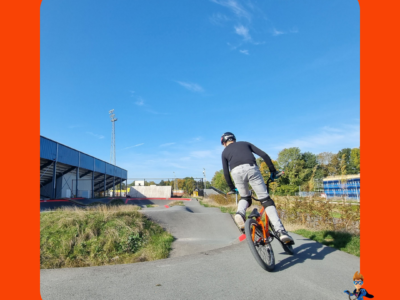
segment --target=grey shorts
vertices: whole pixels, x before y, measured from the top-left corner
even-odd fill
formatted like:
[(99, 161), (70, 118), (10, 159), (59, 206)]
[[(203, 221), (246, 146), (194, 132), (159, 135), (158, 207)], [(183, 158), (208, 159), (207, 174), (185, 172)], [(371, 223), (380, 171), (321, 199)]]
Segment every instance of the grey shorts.
[(238, 190), (241, 197), (246, 197), (250, 196), (249, 183), (256, 194), (258, 199), (265, 198), (269, 196), (267, 189), (260, 171), (257, 165), (244, 164), (238, 166), (231, 170), (231, 175), (235, 184), (235, 185)]

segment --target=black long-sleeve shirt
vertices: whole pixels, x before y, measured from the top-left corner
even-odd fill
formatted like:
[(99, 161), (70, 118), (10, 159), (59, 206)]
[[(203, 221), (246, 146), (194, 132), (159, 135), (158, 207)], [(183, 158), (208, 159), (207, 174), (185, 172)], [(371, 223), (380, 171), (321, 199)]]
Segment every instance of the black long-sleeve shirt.
[[(276, 170), (269, 156), (264, 152), (252, 144), (247, 142), (235, 142), (230, 144), (226, 147), (222, 153), (222, 162), (224, 174), (227, 184), (232, 189), (236, 188), (232, 182), (229, 172), (231, 170), (237, 166), (244, 164), (256, 164), (256, 160), (253, 154), (254, 153), (260, 156), (264, 160), (268, 167), (271, 172), (275, 172)], [(228, 168), (228, 163), (230, 168)]]

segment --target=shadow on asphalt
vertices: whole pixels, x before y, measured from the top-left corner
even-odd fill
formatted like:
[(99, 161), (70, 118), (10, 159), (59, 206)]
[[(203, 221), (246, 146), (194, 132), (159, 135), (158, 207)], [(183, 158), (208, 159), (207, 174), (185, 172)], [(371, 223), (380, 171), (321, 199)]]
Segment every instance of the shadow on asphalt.
[(333, 252), (339, 250), (329, 247), (327, 247), (319, 243), (315, 242), (312, 242), (303, 244), (298, 247), (294, 248), (295, 254), (284, 259), (277, 263), (275, 267), (275, 272), (283, 271), (297, 264), (303, 263), (307, 260), (323, 260), (325, 256)]

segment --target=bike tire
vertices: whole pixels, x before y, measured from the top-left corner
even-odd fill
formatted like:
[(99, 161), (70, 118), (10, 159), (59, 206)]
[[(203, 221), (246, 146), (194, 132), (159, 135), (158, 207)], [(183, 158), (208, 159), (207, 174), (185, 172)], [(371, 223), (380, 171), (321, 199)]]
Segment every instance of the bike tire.
[[(294, 252), (293, 245), (288, 245), (284, 244), (280, 241), (278, 239), (277, 237), (277, 239), (281, 245), (283, 249), (285, 252), (286, 253), (290, 255), (294, 255)], [(276, 230), (275, 232), (274, 228), (270, 222), (269, 221), (269, 225), (274, 235), (276, 235)]]
[(290, 255), (294, 255), (294, 250), (292, 245), (290, 245), (282, 244), (282, 247), (286, 253)]
[(272, 247), (270, 243), (262, 244), (255, 243), (252, 239), (252, 234), (253, 226), (255, 229), (255, 239), (256, 241), (262, 238), (262, 228), (258, 225), (256, 221), (250, 218), (246, 221), (245, 226), (245, 233), (247, 242), (251, 252), (253, 256), (259, 265), (265, 270), (270, 272), (274, 270), (275, 266), (275, 259)]

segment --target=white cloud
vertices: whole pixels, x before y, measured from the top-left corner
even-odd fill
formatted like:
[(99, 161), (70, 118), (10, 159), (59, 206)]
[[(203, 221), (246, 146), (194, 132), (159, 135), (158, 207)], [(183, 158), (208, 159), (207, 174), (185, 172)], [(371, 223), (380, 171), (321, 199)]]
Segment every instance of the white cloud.
[(246, 41), (251, 39), (250, 35), (249, 34), (249, 29), (246, 27), (242, 25), (241, 25), (233, 27), (235, 28), (236, 35), (237, 34), (243, 37), (244, 41), (245, 39)]
[(237, 17), (241, 18), (245, 18), (249, 20), (251, 20), (251, 14), (242, 7), (237, 1), (233, 0), (228, 0), (224, 1), (220, 0), (210, 0), (213, 2), (222, 6), (226, 7), (232, 11)]
[(210, 22), (216, 25), (223, 25), (225, 23), (230, 20), (226, 15), (218, 13), (214, 13), (211, 17), (209, 17)]
[(337, 151), (332, 149), (333, 146), (339, 150), (344, 147), (358, 147), (360, 144), (360, 127), (357, 123), (357, 125), (348, 125), (341, 128), (333, 128), (328, 126), (321, 128), (319, 132), (313, 135), (305, 136), (276, 147), (274, 148), (281, 150), (285, 148), (295, 147), (299, 147), (303, 151), (319, 152), (320, 151)]
[(139, 144), (132, 146), (121, 149), (124, 150), (136, 147), (143, 145), (144, 145), (144, 143), (140, 143), (142, 144)]
[(203, 92), (204, 90), (201, 86), (195, 83), (191, 83), (179, 81), (175, 81), (179, 84), (189, 90), (195, 92)]
[(247, 55), (249, 55), (249, 54), (248, 50), (239, 50), (240, 53)]
[(168, 143), (162, 144), (158, 147), (166, 147), (176, 144), (173, 142), (172, 143)]
[(140, 97), (138, 97), (136, 102), (134, 103), (139, 106), (143, 106), (144, 104), (144, 100)]
[(281, 35), (286, 33), (284, 31), (280, 31), (275, 28), (273, 28), (272, 31), (272, 35), (275, 36)]
[(102, 135), (95, 134), (91, 132), (86, 132), (86, 133), (95, 137), (99, 139), (103, 139), (105, 137)]

